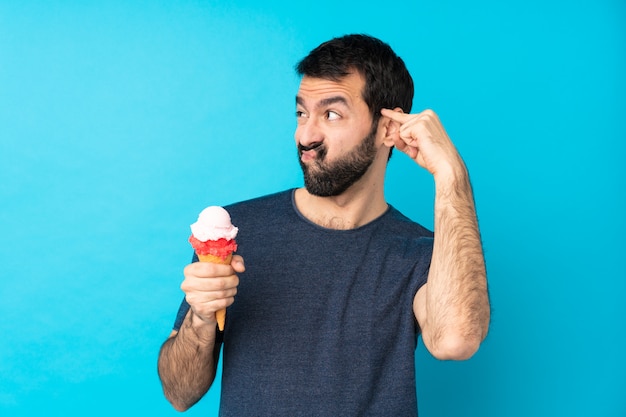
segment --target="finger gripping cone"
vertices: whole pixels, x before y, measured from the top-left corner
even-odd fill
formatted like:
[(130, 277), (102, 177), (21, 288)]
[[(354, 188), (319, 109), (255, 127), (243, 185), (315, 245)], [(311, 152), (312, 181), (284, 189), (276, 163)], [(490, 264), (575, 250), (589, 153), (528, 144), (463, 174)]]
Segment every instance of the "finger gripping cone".
[[(225, 258), (218, 256), (208, 254), (206, 255), (198, 255), (199, 261), (204, 262), (208, 262), (218, 264), (223, 264), (230, 265), (232, 258), (232, 253)], [(219, 331), (224, 331), (225, 323), (226, 312), (225, 308), (220, 310), (216, 311), (216, 318), (218, 325)]]

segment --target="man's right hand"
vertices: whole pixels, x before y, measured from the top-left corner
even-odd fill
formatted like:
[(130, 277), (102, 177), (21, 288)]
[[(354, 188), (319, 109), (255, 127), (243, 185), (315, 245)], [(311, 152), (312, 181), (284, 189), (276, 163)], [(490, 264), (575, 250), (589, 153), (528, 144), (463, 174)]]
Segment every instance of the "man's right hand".
[(234, 301), (239, 281), (237, 274), (245, 271), (243, 257), (234, 254), (230, 265), (224, 265), (205, 262), (195, 262), (186, 266), (184, 270), (185, 278), (180, 287), (186, 295), (186, 299), (193, 313), (192, 318), (192, 326), (216, 325), (216, 311), (230, 306)]

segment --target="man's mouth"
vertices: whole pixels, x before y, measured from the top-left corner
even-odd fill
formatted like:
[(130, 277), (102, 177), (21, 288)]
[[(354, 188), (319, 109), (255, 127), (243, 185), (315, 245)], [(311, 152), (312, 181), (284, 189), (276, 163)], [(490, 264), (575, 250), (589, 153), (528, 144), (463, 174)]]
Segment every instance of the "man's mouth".
[(308, 146), (300, 144), (298, 146), (299, 154), (300, 152), (301, 161), (305, 162), (310, 160), (314, 160), (318, 158), (322, 159), (325, 154), (325, 149), (322, 142), (315, 142)]

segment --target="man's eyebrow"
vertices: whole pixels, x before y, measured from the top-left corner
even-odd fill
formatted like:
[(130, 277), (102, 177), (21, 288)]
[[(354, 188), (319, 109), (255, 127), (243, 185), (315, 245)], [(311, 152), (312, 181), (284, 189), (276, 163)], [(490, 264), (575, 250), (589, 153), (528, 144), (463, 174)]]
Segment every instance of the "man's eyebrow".
[[(341, 96), (334, 96), (323, 99), (317, 103), (316, 102), (316, 107), (319, 108), (325, 107), (331, 105), (331, 104), (340, 103), (347, 106), (349, 104), (348, 103), (345, 97)], [(296, 96), (296, 104), (298, 104), (304, 106), (304, 101), (300, 96)]]

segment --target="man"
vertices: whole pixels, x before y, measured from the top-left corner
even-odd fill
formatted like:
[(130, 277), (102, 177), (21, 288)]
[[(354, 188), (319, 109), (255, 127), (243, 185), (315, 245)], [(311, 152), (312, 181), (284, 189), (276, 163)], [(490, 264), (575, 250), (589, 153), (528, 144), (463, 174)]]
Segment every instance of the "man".
[[(419, 333), (431, 354), (440, 359), (462, 360), (472, 357), (487, 334), (490, 314), (485, 268), (472, 192), (466, 167), (435, 113), (429, 110), (410, 115), (414, 84), (402, 60), (385, 43), (365, 35), (349, 35), (321, 44), (296, 66), (302, 78), (296, 101), (297, 126), (295, 136), (306, 187), (228, 206), (234, 224), (239, 227), (238, 252), (229, 266), (195, 262), (187, 266), (181, 287), (186, 294), (171, 335), (160, 350), (159, 373), (166, 396), (177, 410), (187, 410), (205, 394), (213, 382), (220, 349), (224, 346), (220, 414), (226, 416), (417, 416), (414, 354)], [(434, 234), (404, 216), (385, 202), (383, 185), (387, 163), (393, 146), (433, 174), (436, 192)], [(216, 332), (215, 311), (228, 306), (225, 333)]]

